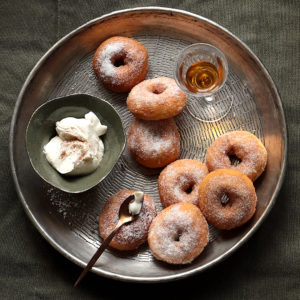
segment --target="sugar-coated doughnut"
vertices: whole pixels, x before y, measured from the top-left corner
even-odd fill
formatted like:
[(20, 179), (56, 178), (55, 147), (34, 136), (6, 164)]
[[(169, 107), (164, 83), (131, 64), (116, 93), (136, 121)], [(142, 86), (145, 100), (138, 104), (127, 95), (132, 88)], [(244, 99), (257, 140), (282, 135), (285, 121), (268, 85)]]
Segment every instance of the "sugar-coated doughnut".
[(132, 38), (123, 37), (119, 36), (115, 36), (104, 41), (96, 50), (93, 61), (93, 68), (95, 73), (104, 86), (113, 91), (118, 92), (127, 92), (131, 90), (133, 86), (145, 79), (148, 69), (148, 53), (145, 47), (139, 42)]
[(177, 85), (173, 79), (165, 77), (161, 77), (143, 81), (134, 87), (128, 95), (127, 102), (128, 109), (138, 118), (146, 120), (158, 120), (170, 118), (182, 112), (185, 106), (187, 99), (186, 95)]
[[(206, 164), (210, 172), (217, 169), (226, 169), (228, 168), (237, 170), (245, 174), (253, 181), (259, 177), (264, 170), (267, 163), (267, 152), (264, 146), (258, 138), (249, 132), (245, 131), (234, 131), (225, 134), (215, 140), (208, 149), (206, 155)], [(237, 164), (233, 164), (231, 158), (234, 158), (236, 162), (241, 161)]]
[[(119, 229), (110, 243), (109, 246), (119, 250), (132, 250), (137, 248), (143, 243), (147, 240), (148, 230), (152, 221), (156, 215), (156, 211), (154, 203), (148, 195), (144, 194), (144, 201), (143, 206), (138, 216), (132, 222), (125, 224)], [(118, 222), (119, 218), (119, 209), (124, 200), (136, 191), (130, 190), (122, 190), (117, 193), (113, 195), (109, 198), (100, 214), (99, 219), (99, 229), (101, 237), (104, 239), (113, 231)]]
[(151, 251), (157, 259), (172, 264), (185, 264), (189, 263), (201, 253), (208, 242), (209, 236), (208, 226), (206, 221), (198, 207), (190, 203), (180, 202), (170, 206), (161, 211), (153, 221), (150, 227), (148, 237), (148, 243)]
[(198, 206), (198, 197), (199, 187), (203, 179), (208, 173), (207, 167), (199, 161), (190, 159), (181, 159), (174, 162), (168, 165), (160, 174), (158, 180), (158, 186), (160, 198), (161, 202), (164, 207), (180, 202), (188, 202)]
[(247, 222), (254, 215), (256, 207), (257, 198), (252, 181), (245, 175), (237, 170), (227, 169), (218, 169), (208, 174), (203, 180), (199, 189), (199, 206), (201, 210), (208, 222), (217, 228), (229, 230), (240, 226)]
[(155, 121), (151, 121), (135, 119), (130, 125), (128, 133), (127, 145), (132, 156), (142, 165), (149, 168), (158, 168), (163, 167), (177, 159), (180, 154), (180, 138), (175, 121), (172, 118), (170, 119)]

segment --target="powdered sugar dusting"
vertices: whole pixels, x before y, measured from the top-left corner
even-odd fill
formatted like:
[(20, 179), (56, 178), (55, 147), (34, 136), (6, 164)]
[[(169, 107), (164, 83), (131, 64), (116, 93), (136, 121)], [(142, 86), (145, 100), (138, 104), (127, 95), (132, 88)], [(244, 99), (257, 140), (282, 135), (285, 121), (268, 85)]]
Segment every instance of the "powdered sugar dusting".
[[(96, 72), (100, 79), (104, 84), (117, 89), (122, 87), (127, 89), (128, 92), (134, 85), (143, 80), (146, 75), (148, 68), (148, 53), (144, 46), (135, 40), (130, 38), (122, 37), (114, 37), (107, 40), (97, 49), (94, 60), (94, 67)], [(115, 64), (119, 59), (122, 65)]]
[(107, 44), (99, 55), (97, 59), (98, 64), (101, 76), (102, 75), (108, 77), (112, 77), (115, 75), (116, 71), (116, 67), (114, 67), (111, 61), (112, 57), (123, 50), (124, 44), (125, 43), (119, 42), (114, 42), (116, 43)]
[(116, 236), (116, 240), (120, 243), (122, 244), (133, 243), (137, 240), (146, 240), (149, 227), (156, 214), (154, 210), (153, 211), (153, 206), (146, 202), (143, 206), (143, 208), (140, 213), (137, 219), (130, 224), (125, 224), (120, 230)]
[[(199, 191), (199, 204), (201, 210), (207, 219), (209, 223), (221, 229), (231, 229), (240, 226), (249, 220), (254, 215), (256, 204), (256, 195), (254, 187), (251, 181), (243, 174), (234, 170), (216, 170), (208, 175), (203, 181)], [(221, 199), (224, 194), (229, 197), (229, 202), (223, 206)]]
[(153, 161), (159, 165), (165, 160), (169, 162), (169, 157), (175, 157), (175, 159), (178, 157), (180, 149), (180, 140), (176, 125), (173, 119), (162, 120), (158, 121), (150, 121), (135, 119), (131, 124), (129, 129), (128, 140), (127, 144), (128, 144), (129, 149), (134, 156), (143, 161)]
[(198, 208), (188, 203), (179, 203), (169, 207), (161, 212), (152, 223), (150, 230), (148, 239), (150, 248), (153, 253), (158, 259), (163, 260), (169, 263), (190, 263), (195, 257), (201, 253), (208, 241), (208, 228), (205, 220)]
[(129, 109), (133, 114), (142, 119), (155, 120), (164, 119), (172, 117), (180, 113), (183, 109), (186, 103), (186, 96), (184, 92), (178, 87), (174, 79), (165, 77), (160, 77), (143, 81), (132, 89), (127, 99), (127, 104)]
[[(266, 150), (258, 138), (249, 132), (245, 131), (234, 131), (225, 134), (214, 141), (208, 149), (206, 156), (206, 163), (210, 171), (218, 169), (235, 169), (245, 174), (253, 181), (263, 172), (267, 162), (267, 154)], [(235, 155), (242, 161), (236, 165), (231, 164), (229, 156), (233, 154)]]
[[(153, 201), (145, 194), (143, 206), (139, 214), (135, 220), (127, 224), (124, 224), (116, 234), (112, 241), (112, 246), (121, 250), (129, 250), (137, 248), (141, 244), (147, 240), (148, 229), (152, 221), (156, 215), (155, 207)], [(100, 235), (105, 239), (114, 229), (118, 221), (118, 215), (119, 209), (124, 200), (134, 192), (130, 190), (122, 190), (115, 194), (107, 201), (100, 215), (99, 220)]]
[(208, 173), (207, 167), (199, 161), (195, 160), (185, 159), (181, 159), (183, 160), (178, 160), (167, 166), (161, 173), (158, 180), (159, 191), (162, 204), (166, 207), (172, 204), (180, 202), (188, 202), (198, 206), (198, 195), (199, 187), (203, 179)]

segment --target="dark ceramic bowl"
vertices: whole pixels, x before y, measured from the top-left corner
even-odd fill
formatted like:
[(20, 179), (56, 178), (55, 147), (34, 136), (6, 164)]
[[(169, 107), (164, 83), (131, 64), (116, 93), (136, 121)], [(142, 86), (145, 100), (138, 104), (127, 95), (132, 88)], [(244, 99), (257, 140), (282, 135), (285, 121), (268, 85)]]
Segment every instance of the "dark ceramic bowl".
[[(77, 94), (51, 100), (40, 106), (33, 114), (29, 122), (26, 133), (26, 145), (28, 154), (33, 167), (40, 177), (53, 186), (61, 190), (72, 193), (77, 193), (85, 191), (93, 187), (103, 180), (111, 171), (123, 152), (126, 142), (126, 137), (121, 119), (117, 112), (108, 102), (92, 96), (84, 94)], [(98, 167), (95, 171), (89, 174), (80, 176), (65, 176), (56, 171), (48, 162), (43, 152), (43, 148), (56, 133), (55, 128), (55, 123), (66, 117), (81, 118), (90, 111), (95, 113), (103, 125), (107, 125), (107, 133), (101, 137), (104, 144), (104, 153), (103, 158)]]

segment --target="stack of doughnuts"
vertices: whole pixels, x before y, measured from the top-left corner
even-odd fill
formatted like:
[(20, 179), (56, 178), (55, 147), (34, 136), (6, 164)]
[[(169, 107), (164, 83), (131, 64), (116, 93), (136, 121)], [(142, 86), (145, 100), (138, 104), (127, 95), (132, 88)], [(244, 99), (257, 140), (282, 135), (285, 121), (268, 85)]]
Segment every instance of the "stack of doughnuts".
[(176, 124), (173, 117), (181, 113), (185, 106), (187, 97), (185, 93), (180, 90), (173, 79), (165, 77), (161, 77), (143, 81), (134, 87), (130, 92), (127, 99), (127, 104), (128, 108), (136, 118), (130, 125), (127, 145), (133, 157), (142, 165), (149, 168), (161, 168), (176, 160), (180, 154), (180, 136), (178, 132)]
[[(149, 168), (163, 168), (158, 178), (158, 189), (161, 203), (164, 208), (157, 216), (154, 203), (146, 194), (143, 208), (137, 219), (121, 228), (112, 241), (110, 246), (120, 250), (134, 250), (147, 240), (154, 257), (170, 264), (183, 264), (190, 263), (203, 251), (209, 240), (209, 232), (208, 223), (219, 229), (228, 230), (241, 226), (252, 218), (256, 210), (257, 198), (253, 183), (263, 172), (267, 163), (267, 151), (258, 138), (246, 131), (235, 131), (227, 133), (215, 140), (207, 150), (205, 163), (191, 159), (178, 159), (180, 155), (180, 137), (174, 117), (183, 111), (187, 100), (186, 94), (180, 90), (173, 79), (164, 77), (145, 80), (148, 68), (148, 54), (146, 48), (140, 43), (131, 38), (113, 37), (102, 43), (95, 53), (93, 64), (95, 73), (104, 86), (115, 92), (129, 92), (127, 99), (127, 107), (135, 118), (129, 126), (127, 147), (138, 163)], [(118, 221), (118, 210), (122, 203), (134, 191), (130, 190), (123, 190), (110, 197), (100, 215), (99, 224), (100, 235), (104, 238), (108, 236)]]
[(187, 98), (185, 93), (178, 86), (173, 78), (162, 77), (144, 80), (147, 74), (148, 68), (148, 53), (145, 47), (137, 41), (131, 38), (115, 36), (105, 41), (98, 47), (94, 56), (93, 64), (94, 72), (105, 87), (116, 92), (130, 92), (127, 98), (127, 104), (128, 108), (136, 118), (131, 124), (129, 129), (127, 145), (133, 157), (142, 165), (149, 168), (161, 168), (174, 161), (180, 156), (180, 137), (173, 117), (182, 112), (185, 106)]

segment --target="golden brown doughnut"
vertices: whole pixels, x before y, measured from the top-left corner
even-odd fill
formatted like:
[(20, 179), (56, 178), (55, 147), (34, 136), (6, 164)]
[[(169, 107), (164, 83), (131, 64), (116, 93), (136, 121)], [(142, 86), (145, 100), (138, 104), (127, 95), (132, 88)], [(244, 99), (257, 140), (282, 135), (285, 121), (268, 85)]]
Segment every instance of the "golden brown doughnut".
[[(225, 134), (215, 140), (208, 149), (206, 155), (206, 164), (210, 172), (217, 169), (235, 169), (245, 174), (253, 181), (259, 177), (264, 170), (267, 163), (267, 152), (264, 146), (258, 138), (249, 132), (245, 131), (234, 131)], [(231, 163), (231, 157), (237, 158), (241, 162), (236, 165)]]
[(149, 168), (158, 168), (163, 167), (177, 159), (180, 154), (180, 138), (175, 121), (171, 117), (171, 119), (156, 121), (151, 121), (136, 119), (130, 124), (128, 135), (127, 145), (133, 157), (142, 165)]
[(180, 202), (170, 206), (161, 211), (153, 221), (150, 227), (148, 237), (148, 243), (151, 251), (156, 258), (171, 264), (185, 264), (189, 263), (201, 253), (208, 242), (209, 236), (208, 226), (206, 221), (198, 207), (190, 203)]
[[(152, 221), (156, 215), (156, 211), (154, 203), (148, 195), (144, 194), (144, 203), (139, 215), (132, 222), (125, 224), (119, 229), (109, 245), (114, 248), (120, 250), (132, 250), (137, 248), (143, 243), (147, 240), (148, 230)], [(118, 222), (118, 217), (119, 209), (124, 200), (136, 191), (130, 190), (122, 190), (117, 193), (113, 195), (109, 198), (100, 214), (99, 219), (99, 229), (101, 237), (104, 239), (113, 231)]]
[(148, 53), (145, 47), (140, 43), (134, 39), (120, 36), (115, 36), (104, 41), (96, 50), (93, 61), (93, 68), (96, 75), (106, 88), (116, 92), (127, 92), (131, 90), (133, 86), (145, 79), (148, 69)]
[(218, 169), (208, 174), (203, 180), (199, 189), (199, 206), (201, 210), (208, 222), (217, 228), (229, 230), (240, 226), (247, 222), (254, 215), (256, 207), (257, 198), (252, 181), (245, 175), (237, 170), (227, 169)]
[(174, 162), (168, 165), (160, 174), (158, 181), (158, 186), (160, 197), (161, 202), (164, 207), (180, 202), (188, 202), (198, 206), (198, 197), (199, 187), (203, 179), (208, 173), (207, 167), (199, 161), (190, 159), (182, 159)]
[(156, 78), (147, 80), (140, 83), (133, 88), (129, 94), (127, 100), (127, 104), (128, 108), (137, 118), (147, 120), (158, 120), (170, 118), (182, 112), (185, 106), (187, 98), (185, 93), (179, 88), (173, 79), (165, 77)]

